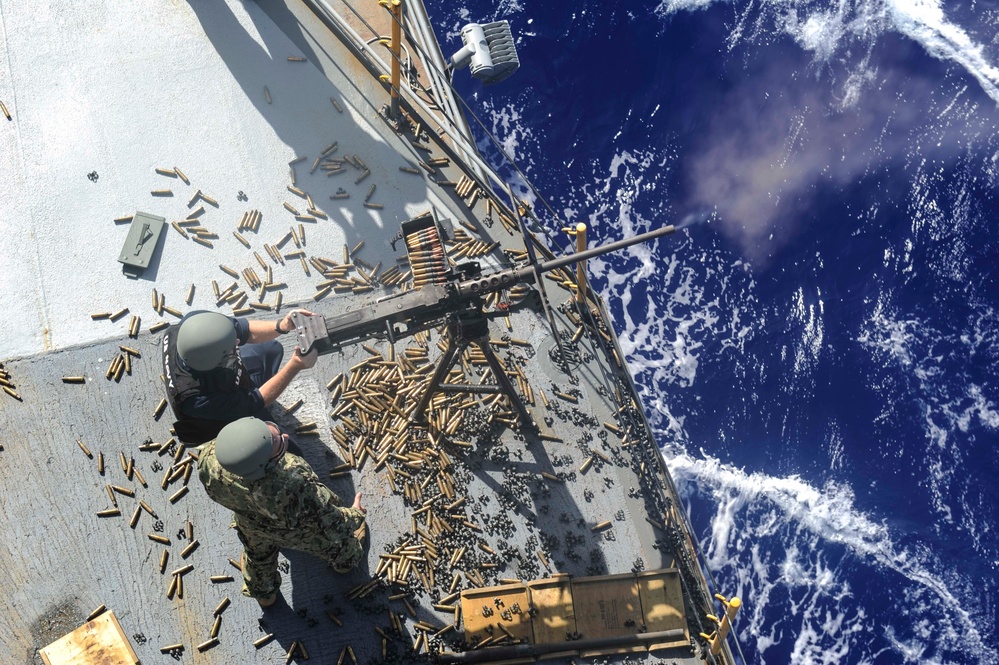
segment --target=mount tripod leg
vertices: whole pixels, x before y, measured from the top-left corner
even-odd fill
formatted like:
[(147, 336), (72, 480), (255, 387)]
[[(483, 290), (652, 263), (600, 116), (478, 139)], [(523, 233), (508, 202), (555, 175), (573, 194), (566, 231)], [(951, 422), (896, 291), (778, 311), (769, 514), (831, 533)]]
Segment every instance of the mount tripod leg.
[(449, 334), (446, 348), (433, 376), (428, 383), (420, 400), (410, 417), (412, 422), (422, 422), (427, 408), (433, 396), (440, 388), (442, 382), (468, 345), (468, 341), (460, 339), (455, 343), (453, 332), (449, 324)]
[[(506, 394), (525, 427), (537, 427), (504, 370), (502, 363), (490, 346), (488, 337), (465, 338), (461, 333), (462, 328), (460, 323), (455, 322), (448, 325), (447, 346), (433, 376), (428, 383), (420, 400), (410, 416), (412, 422), (422, 422), (427, 408), (434, 394), (440, 391), (456, 391), (472, 393), (494, 394), (501, 392)], [(470, 343), (481, 350), (497, 382), (498, 386), (451, 385), (442, 383), (445, 378)]]
[(504, 370), (503, 365), (490, 346), (488, 338), (479, 338), (471, 341), (483, 352), (497, 382), (502, 388), (520, 417), (522, 424), (526, 427), (534, 427), (534, 422)]

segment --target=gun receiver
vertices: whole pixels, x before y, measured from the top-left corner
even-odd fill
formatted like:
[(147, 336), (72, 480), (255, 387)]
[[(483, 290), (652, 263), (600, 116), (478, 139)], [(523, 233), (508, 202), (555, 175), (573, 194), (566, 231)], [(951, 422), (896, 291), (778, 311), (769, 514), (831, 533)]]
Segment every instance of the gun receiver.
[(668, 226), (609, 244), (540, 263), (514, 267), (486, 275), (480, 275), (476, 261), (459, 264), (450, 279), (444, 283), (427, 284), (418, 289), (384, 297), (371, 304), (343, 314), (328, 317), (306, 316), (296, 313), (292, 315), (299, 337), (299, 346), (305, 354), (314, 348), (322, 355), (338, 350), (344, 346), (382, 335), (393, 341), (437, 325), (444, 317), (475, 307), (481, 308), (481, 298), (485, 294), (509, 288), (518, 284), (532, 284), (537, 282), (542, 274), (584, 260), (673, 233), (675, 226)]

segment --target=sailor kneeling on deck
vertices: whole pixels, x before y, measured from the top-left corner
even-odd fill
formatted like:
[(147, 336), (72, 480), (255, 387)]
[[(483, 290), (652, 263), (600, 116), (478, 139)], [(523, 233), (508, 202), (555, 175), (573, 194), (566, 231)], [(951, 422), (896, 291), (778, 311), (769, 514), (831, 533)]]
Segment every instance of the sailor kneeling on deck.
[(234, 512), (233, 525), (244, 548), (242, 560), (243, 594), (256, 599), (263, 608), (274, 604), (281, 579), (277, 569), (279, 548), (283, 547), (307, 552), (323, 559), (337, 572), (345, 573), (361, 563), (366, 532), (365, 510), (360, 503), (361, 493), (356, 494), (352, 507), (344, 507), (340, 499), (322, 483), (308, 463), (300, 457), (287, 452), (288, 437), (273, 423), (247, 417), (226, 425), (215, 440), (201, 447), (199, 459), (199, 477), (209, 497)]
[[(197, 311), (188, 314), (176, 325), (169, 328), (163, 338), (163, 363), (168, 400), (175, 417), (174, 429), (179, 440), (186, 445), (202, 444), (214, 438), (226, 424), (247, 416), (273, 421), (269, 408), (301, 370), (313, 367), (317, 358), (316, 351), (303, 355), (297, 350), (282, 368), (283, 348), (276, 338), (295, 329), (290, 313), (276, 322), (230, 318), (217, 312)], [(314, 315), (306, 310), (294, 310), (307, 315)]]

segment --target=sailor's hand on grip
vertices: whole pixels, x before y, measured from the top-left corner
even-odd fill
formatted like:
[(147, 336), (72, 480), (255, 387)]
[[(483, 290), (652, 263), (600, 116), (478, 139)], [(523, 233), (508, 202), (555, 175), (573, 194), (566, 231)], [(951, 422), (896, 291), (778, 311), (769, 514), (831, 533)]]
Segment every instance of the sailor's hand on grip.
[(315, 314), (310, 311), (302, 309), (294, 309), (287, 314), (281, 321), (278, 330), (285, 333), (294, 331), (298, 326), (293, 315), (308, 316), (315, 316)]
[(307, 369), (311, 368), (316, 364), (318, 357), (318, 352), (314, 349), (304, 355), (299, 347), (296, 346), (292, 361), (297, 364), (299, 369)]

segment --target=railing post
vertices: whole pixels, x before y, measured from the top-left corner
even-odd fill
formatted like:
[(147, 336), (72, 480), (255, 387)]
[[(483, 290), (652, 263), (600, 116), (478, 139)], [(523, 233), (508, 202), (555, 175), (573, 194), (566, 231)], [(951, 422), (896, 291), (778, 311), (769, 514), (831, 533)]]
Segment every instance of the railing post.
[(402, 0), (391, 0), (390, 9), (393, 15), (391, 37), (392, 64), (391, 77), (391, 95), (390, 116), (393, 120), (398, 119), (400, 102), (399, 97), (401, 74), (401, 42), (402, 6)]
[[(587, 290), (587, 284), (585, 270), (585, 259), (577, 261), (576, 268), (577, 287), (576, 300), (579, 305), (582, 305), (585, 301)], [(586, 236), (587, 228), (586, 224), (582, 223), (578, 223), (575, 228), (563, 228), (563, 231), (576, 237), (576, 252), (578, 253), (587, 249), (587, 240)]]
[(718, 623), (718, 629), (711, 635), (702, 634), (701, 636), (710, 640), (710, 652), (714, 655), (719, 655), (726, 638), (731, 629), (732, 623), (737, 613), (741, 606), (741, 601), (738, 597), (734, 597), (729, 600), (718, 594), (714, 596), (721, 601), (726, 607), (726, 612), (720, 621), (712, 615), (708, 615), (708, 618), (713, 620)]

